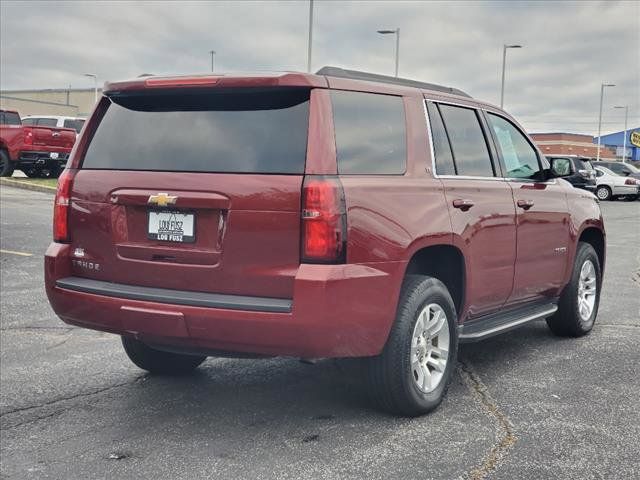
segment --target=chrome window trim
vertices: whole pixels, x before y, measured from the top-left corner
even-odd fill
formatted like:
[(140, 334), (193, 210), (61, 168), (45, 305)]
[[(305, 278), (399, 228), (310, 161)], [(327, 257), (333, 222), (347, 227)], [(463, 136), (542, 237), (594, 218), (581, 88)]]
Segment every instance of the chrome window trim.
[[(473, 106), (455, 102), (429, 98), (423, 95), (423, 109), (425, 116), (431, 156), (431, 172), (434, 178), (445, 179), (479, 180), (500, 181), (512, 182), (535, 183), (549, 185), (558, 184), (556, 179), (541, 182), (531, 179), (516, 178), (499, 176), (489, 177), (473, 176), (451, 175), (438, 175), (435, 164), (435, 154), (433, 144), (432, 128), (426, 105), (427, 100), (436, 103), (440, 103), (483, 111), (486, 115), (490, 113), (500, 117), (513, 124), (513, 122), (503, 115), (485, 109), (481, 107)], [(535, 146), (533, 147), (539, 157), (541, 154)], [(525, 133), (525, 138), (531, 146), (531, 143)], [(516, 126), (517, 130), (523, 133), (520, 129)]]
[(433, 143), (432, 128), (426, 105), (426, 101), (430, 101), (436, 103), (445, 103), (454, 106), (458, 106), (475, 110), (479, 109), (472, 106), (450, 102), (428, 99), (423, 96), (423, 109), (425, 116), (431, 156), (431, 172), (434, 178), (443, 179), (479, 180), (498, 181), (504, 181), (505, 179), (499, 176), (488, 177), (478, 176), (450, 175), (438, 175), (435, 163), (435, 155)]

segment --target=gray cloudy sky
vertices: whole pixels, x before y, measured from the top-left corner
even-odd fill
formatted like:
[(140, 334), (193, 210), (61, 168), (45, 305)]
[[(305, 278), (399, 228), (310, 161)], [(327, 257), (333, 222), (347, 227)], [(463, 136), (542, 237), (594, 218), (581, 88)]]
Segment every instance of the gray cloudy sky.
[[(640, 126), (640, 1), (565, 2), (432, 2), (315, 0), (313, 70), (327, 64), (393, 75), (394, 37), (375, 34), (376, 29), (401, 27), (400, 76), (460, 87), (475, 97), (498, 104), (499, 98), (502, 43), (521, 43), (523, 50), (509, 50), (505, 107), (531, 131), (563, 131), (596, 133), (600, 86), (605, 81), (618, 85), (606, 91), (603, 132), (622, 130), (624, 111), (611, 109), (614, 104), (630, 105), (630, 126)], [(5, 89), (92, 87), (91, 80), (80, 75), (85, 72), (97, 73), (100, 80), (128, 78), (143, 73), (192, 73), (210, 70), (209, 49), (217, 50), (216, 69), (222, 71), (275, 70), (302, 70), (306, 68), (308, 1), (162, 2), (16, 2), (4, 0), (0, 4), (0, 88)]]

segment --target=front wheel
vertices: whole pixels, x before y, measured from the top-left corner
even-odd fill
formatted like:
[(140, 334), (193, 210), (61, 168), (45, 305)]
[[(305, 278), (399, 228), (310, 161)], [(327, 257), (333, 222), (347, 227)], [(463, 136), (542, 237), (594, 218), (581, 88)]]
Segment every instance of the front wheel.
[(594, 325), (599, 305), (601, 282), (601, 272), (599, 259), (593, 247), (589, 243), (579, 242), (577, 250), (572, 275), (560, 298), (557, 312), (546, 321), (551, 331), (555, 334), (561, 336), (579, 337), (588, 334)]
[(154, 374), (177, 375), (185, 374), (190, 372), (199, 366), (206, 358), (206, 356), (188, 355), (162, 351), (150, 347), (144, 343), (132, 337), (122, 336), (122, 343), (125, 351), (131, 361), (140, 368)]
[(456, 309), (450, 295), (444, 284), (435, 278), (417, 275), (409, 275), (405, 279), (401, 293), (396, 319), (382, 353), (377, 356), (366, 359), (366, 379), (371, 397), (383, 409), (393, 414), (407, 416), (418, 416), (433, 410), (441, 403), (449, 384), (456, 364), (458, 342)]

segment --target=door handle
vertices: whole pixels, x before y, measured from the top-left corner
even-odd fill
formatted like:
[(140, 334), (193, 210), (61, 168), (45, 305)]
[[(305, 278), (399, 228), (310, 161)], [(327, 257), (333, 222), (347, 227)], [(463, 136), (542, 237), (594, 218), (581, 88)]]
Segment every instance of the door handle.
[(526, 210), (530, 209), (534, 204), (534, 201), (532, 200), (527, 200), (519, 199), (521, 200), (517, 200), (517, 206)]
[(454, 199), (452, 203), (454, 208), (457, 208), (463, 210), (461, 211), (466, 211), (470, 209), (474, 204), (475, 203), (471, 200), (467, 199)]
[(60, 133), (56, 132), (52, 132), (52, 136), (55, 137), (59, 137), (60, 135)]

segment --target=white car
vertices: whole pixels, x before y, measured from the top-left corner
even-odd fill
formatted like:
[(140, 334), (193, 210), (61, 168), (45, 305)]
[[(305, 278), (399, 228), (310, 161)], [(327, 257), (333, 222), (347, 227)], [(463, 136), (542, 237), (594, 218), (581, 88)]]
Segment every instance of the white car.
[(86, 119), (79, 117), (63, 116), (47, 115), (49, 116), (41, 115), (30, 115), (22, 118), (22, 125), (36, 125), (53, 127), (68, 128), (74, 129), (78, 135), (79, 134)]
[(601, 200), (610, 200), (615, 199), (620, 196), (624, 196), (629, 199), (636, 200), (640, 193), (640, 182), (636, 179), (619, 175), (604, 167), (596, 166), (596, 196)]

